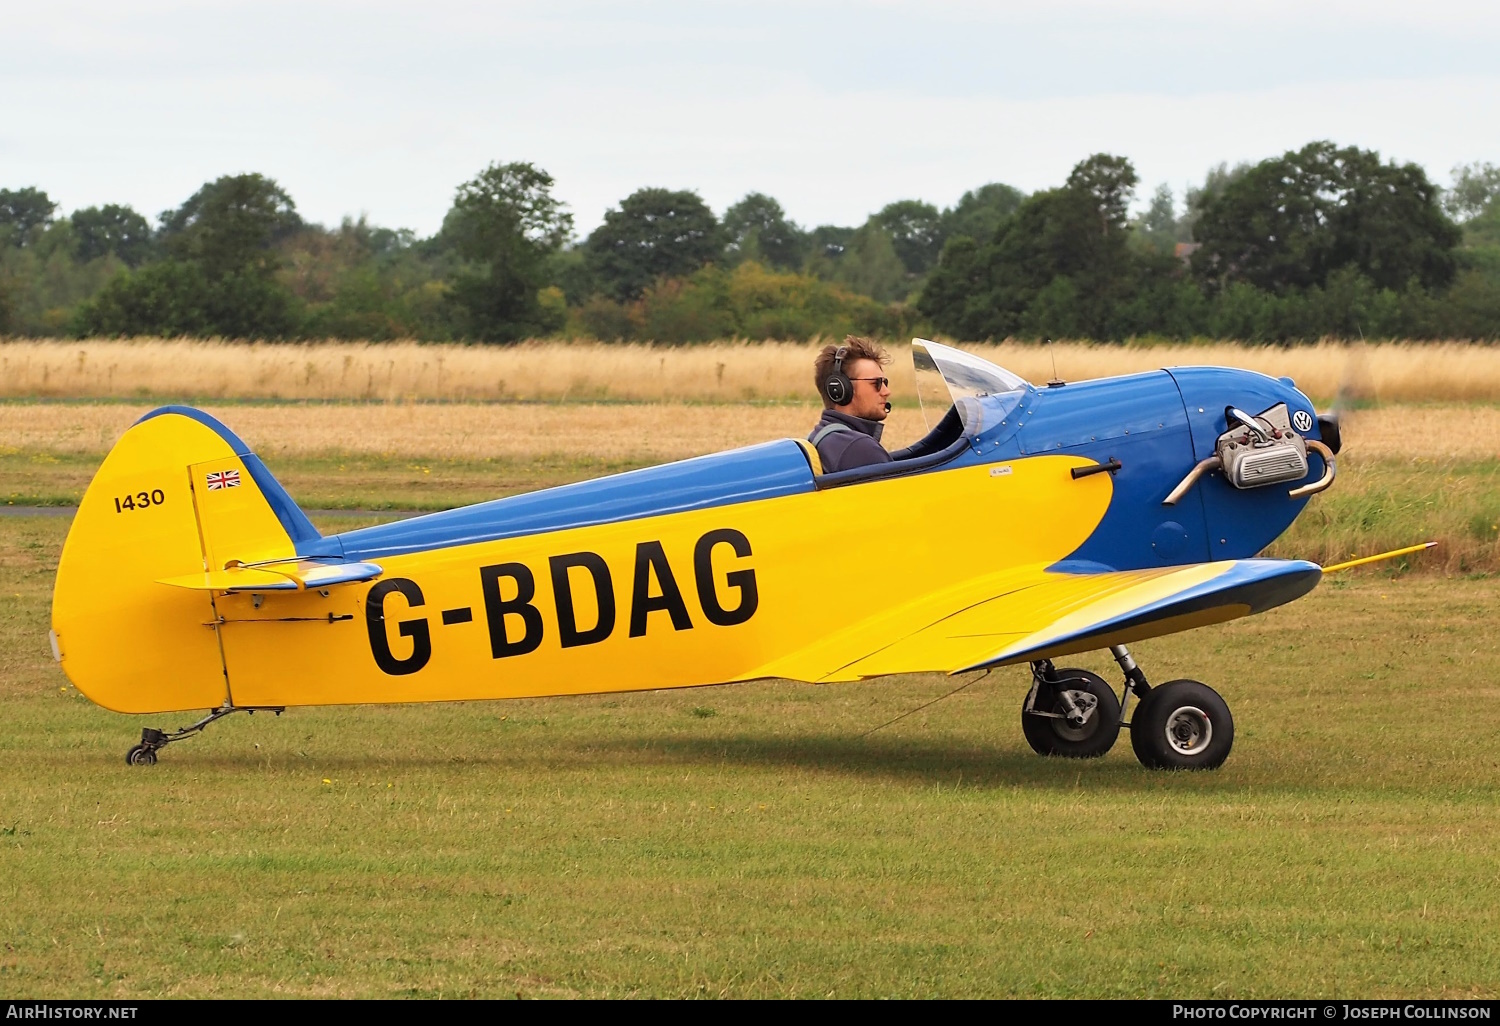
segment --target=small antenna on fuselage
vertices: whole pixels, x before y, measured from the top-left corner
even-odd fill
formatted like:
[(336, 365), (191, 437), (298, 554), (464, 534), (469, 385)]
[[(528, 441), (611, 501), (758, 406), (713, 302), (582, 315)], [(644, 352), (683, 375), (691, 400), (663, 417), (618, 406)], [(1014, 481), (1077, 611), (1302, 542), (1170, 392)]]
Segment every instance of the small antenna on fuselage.
[(1045, 339), (1048, 348), (1052, 363), (1052, 377), (1047, 383), (1047, 387), (1052, 388), (1065, 386), (1066, 382), (1059, 378), (1057, 374), (1055, 354), (1051, 338)]

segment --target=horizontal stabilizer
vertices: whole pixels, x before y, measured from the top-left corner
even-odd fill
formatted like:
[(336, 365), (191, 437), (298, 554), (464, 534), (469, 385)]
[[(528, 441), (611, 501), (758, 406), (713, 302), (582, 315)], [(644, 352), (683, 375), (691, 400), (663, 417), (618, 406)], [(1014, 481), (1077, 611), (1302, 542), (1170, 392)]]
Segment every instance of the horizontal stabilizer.
[(379, 565), (365, 562), (331, 563), (310, 560), (290, 560), (251, 566), (235, 565), (219, 570), (158, 579), (158, 583), (186, 589), (226, 592), (255, 592), (318, 589), (370, 580), (379, 576), (383, 571)]

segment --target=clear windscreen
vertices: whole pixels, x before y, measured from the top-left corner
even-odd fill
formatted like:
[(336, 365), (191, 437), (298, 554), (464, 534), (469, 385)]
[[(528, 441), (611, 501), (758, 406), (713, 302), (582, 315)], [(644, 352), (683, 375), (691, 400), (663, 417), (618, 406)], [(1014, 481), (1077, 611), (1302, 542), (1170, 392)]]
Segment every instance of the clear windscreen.
[(933, 430), (952, 407), (956, 406), (967, 432), (978, 427), (970, 423), (975, 405), (961, 400), (1026, 391), (1028, 384), (1024, 379), (992, 363), (949, 346), (923, 339), (913, 339), (912, 354), (919, 401), (923, 417), (929, 431)]

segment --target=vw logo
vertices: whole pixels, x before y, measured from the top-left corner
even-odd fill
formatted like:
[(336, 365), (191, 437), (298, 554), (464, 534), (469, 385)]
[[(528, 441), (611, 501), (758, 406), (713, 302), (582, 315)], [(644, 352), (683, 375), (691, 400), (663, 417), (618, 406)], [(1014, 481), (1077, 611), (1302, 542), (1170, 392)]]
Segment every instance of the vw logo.
[(1299, 410), (1293, 414), (1293, 423), (1296, 429), (1300, 432), (1306, 432), (1310, 430), (1313, 424), (1313, 418), (1307, 411)]

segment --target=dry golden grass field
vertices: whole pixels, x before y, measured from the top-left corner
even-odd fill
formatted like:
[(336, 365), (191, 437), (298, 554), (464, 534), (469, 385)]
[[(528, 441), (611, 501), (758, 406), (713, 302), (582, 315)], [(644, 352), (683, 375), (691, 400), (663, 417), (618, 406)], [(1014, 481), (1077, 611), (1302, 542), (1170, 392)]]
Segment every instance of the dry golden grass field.
[[(449, 344), (379, 343), (253, 344), (150, 340), (119, 341), (13, 341), (0, 343), (0, 397), (124, 398), (174, 396), (203, 400), (255, 398), (376, 400), (573, 400), (688, 401), (802, 400), (809, 395), (812, 346), (804, 344), (727, 342), (684, 347), (548, 342), (505, 347)], [(1293, 376), (1308, 395), (1325, 402), (1339, 393), (1372, 402), (1500, 402), (1500, 347), (1460, 343), (1327, 343), (1289, 348), (1224, 344), (1135, 346), (1059, 343), (1051, 347), (1028, 344), (967, 345), (963, 347), (1040, 384), (1056, 374), (1071, 381), (1186, 364), (1218, 364)], [(903, 340), (889, 344), (894, 357), (890, 369), (897, 394), (915, 394)]]
[[(815, 404), (714, 404), (665, 402), (634, 404), (569, 403), (565, 404), (322, 404), (230, 405), (202, 404), (202, 408), (224, 421), (264, 457), (353, 453), (419, 459), (527, 459), (539, 457), (583, 457), (650, 462), (684, 458), (784, 437), (805, 437), (821, 411)], [(1350, 455), (1399, 459), (1479, 459), (1500, 457), (1500, 407), (1448, 404), (1352, 409), (1343, 414), (1343, 431)], [(0, 448), (103, 455), (128, 426), (157, 403), (52, 403), (0, 402)], [(891, 447), (905, 446), (927, 430), (918, 408), (896, 406), (888, 419), (884, 440)]]

